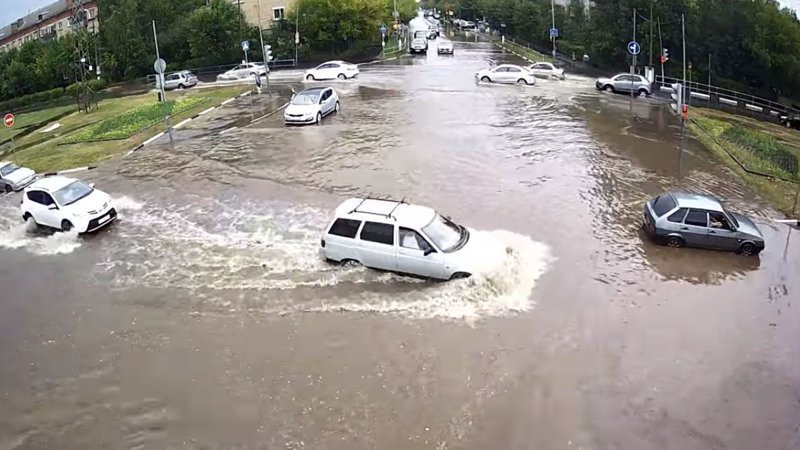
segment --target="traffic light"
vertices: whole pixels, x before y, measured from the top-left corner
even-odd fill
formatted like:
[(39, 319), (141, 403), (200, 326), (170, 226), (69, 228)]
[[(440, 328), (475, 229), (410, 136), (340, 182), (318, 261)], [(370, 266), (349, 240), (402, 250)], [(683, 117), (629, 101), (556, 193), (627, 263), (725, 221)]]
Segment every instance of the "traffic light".
[(661, 61), (662, 64), (668, 61), (669, 59), (668, 49), (667, 48), (663, 48), (662, 50)]
[(670, 106), (676, 114), (685, 114), (684, 110), (683, 99), (683, 87), (681, 83), (674, 83), (669, 86), (674, 92), (670, 95), (673, 101)]
[(271, 62), (273, 59), (271, 48), (271, 45), (268, 44), (264, 46), (265, 55), (265, 59), (267, 62)]

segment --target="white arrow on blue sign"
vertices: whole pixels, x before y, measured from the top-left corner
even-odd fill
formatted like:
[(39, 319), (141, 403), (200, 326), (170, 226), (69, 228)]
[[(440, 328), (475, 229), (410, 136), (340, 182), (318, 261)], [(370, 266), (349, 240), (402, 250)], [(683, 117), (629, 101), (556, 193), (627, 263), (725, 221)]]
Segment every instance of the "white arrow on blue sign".
[(557, 28), (551, 28), (549, 31), (551, 39), (552, 38), (557, 38), (559, 34), (559, 32)]
[(386, 26), (382, 24), (380, 27), (380, 33), (383, 35), (385, 35), (387, 30)]
[(639, 54), (641, 49), (639, 43), (635, 41), (632, 41), (628, 43), (627, 48), (630, 54), (634, 55), (638, 55)]

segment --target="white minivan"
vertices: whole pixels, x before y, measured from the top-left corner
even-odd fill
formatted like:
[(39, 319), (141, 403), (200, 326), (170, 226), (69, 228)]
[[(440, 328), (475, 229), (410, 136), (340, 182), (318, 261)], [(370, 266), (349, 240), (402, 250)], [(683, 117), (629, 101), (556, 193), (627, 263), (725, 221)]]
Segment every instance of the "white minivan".
[(335, 262), (354, 262), (372, 268), (437, 279), (465, 278), (475, 273), (474, 266), (476, 259), (470, 245), (470, 231), (427, 207), (408, 204), (403, 201), (363, 198), (350, 198), (335, 209), (335, 216), (322, 235), (320, 252), (325, 259)]

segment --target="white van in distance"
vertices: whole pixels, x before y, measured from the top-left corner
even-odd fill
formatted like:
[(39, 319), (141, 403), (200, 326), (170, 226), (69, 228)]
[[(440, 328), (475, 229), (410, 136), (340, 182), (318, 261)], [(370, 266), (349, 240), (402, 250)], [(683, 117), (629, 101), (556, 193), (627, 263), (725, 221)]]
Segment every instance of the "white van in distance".
[(437, 279), (465, 278), (475, 273), (475, 260), (470, 243), (470, 231), (427, 207), (408, 204), (403, 201), (376, 199), (351, 198), (339, 205), (335, 211), (335, 216), (322, 235), (320, 253), (326, 260), (337, 262), (355, 262), (371, 268)]

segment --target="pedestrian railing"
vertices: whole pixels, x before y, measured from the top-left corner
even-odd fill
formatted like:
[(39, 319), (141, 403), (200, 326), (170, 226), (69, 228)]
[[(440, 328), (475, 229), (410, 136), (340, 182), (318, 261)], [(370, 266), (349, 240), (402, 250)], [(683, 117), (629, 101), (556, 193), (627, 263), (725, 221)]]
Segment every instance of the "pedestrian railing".
[[(686, 101), (688, 105), (695, 104), (717, 109), (733, 110), (748, 115), (761, 115), (774, 121), (783, 121), (786, 117), (800, 114), (800, 110), (775, 101), (753, 95), (698, 82), (686, 81)], [(676, 83), (682, 83), (681, 79), (660, 76), (656, 76), (655, 80), (661, 92), (670, 93), (674, 92), (671, 86)]]

